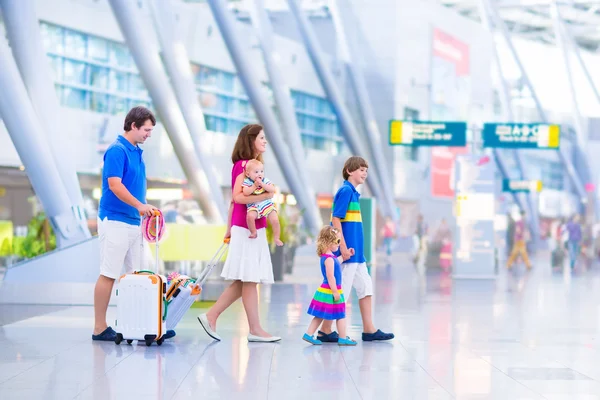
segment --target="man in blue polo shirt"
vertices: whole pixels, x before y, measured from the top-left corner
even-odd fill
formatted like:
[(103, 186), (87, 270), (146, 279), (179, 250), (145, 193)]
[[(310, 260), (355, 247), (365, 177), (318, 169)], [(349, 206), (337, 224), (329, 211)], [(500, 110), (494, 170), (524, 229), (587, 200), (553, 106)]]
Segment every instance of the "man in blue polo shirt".
[(102, 196), (100, 200), (98, 219), (98, 231), (100, 250), (100, 275), (95, 287), (94, 296), (95, 325), (92, 340), (114, 341), (117, 333), (106, 323), (106, 314), (115, 280), (121, 275), (124, 267), (127, 274), (139, 268), (141, 264), (143, 242), (140, 227), (140, 215), (151, 216), (156, 208), (146, 202), (146, 173), (140, 145), (149, 138), (156, 123), (154, 115), (144, 107), (135, 107), (128, 112), (124, 124), (124, 133), (118, 137), (116, 141), (110, 145), (105, 154), (102, 181)]

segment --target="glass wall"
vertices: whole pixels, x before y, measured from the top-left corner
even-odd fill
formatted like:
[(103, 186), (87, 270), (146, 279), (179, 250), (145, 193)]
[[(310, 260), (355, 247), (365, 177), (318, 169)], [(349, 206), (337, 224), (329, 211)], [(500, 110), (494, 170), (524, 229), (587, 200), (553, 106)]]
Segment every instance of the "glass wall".
[(337, 118), (330, 104), (326, 99), (298, 91), (291, 90), (298, 122), (302, 137), (302, 141), (305, 147), (314, 149), (325, 150), (334, 154), (338, 154), (341, 148), (342, 140)]
[(61, 104), (65, 106), (104, 113), (115, 114), (126, 112), (131, 108), (137, 105), (142, 105), (151, 108), (151, 100), (128, 50), (124, 44), (44, 22), (41, 22), (40, 26), (44, 45), (51, 63), (57, 94)]
[[(122, 113), (137, 105), (143, 105), (152, 108), (151, 100), (128, 49), (124, 44), (41, 21), (42, 39), (52, 67), (57, 94), (63, 106), (111, 114)], [(191, 64), (200, 103), (204, 112), (207, 129), (235, 136), (245, 124), (257, 122), (257, 117), (239, 79), (235, 73), (197, 64)], [(291, 91), (304, 146), (311, 149), (324, 150), (334, 154), (339, 153), (342, 143), (338, 122), (329, 102), (323, 98), (298, 91)], [(262, 83), (269, 103), (274, 107), (273, 95), (268, 83)]]

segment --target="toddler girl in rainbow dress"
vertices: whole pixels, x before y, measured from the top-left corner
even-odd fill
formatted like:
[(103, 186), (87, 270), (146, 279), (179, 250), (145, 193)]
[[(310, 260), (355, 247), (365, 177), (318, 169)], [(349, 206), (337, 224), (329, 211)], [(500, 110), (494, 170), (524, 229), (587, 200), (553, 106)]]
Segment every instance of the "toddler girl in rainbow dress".
[(344, 296), (342, 289), (342, 277), (340, 264), (333, 253), (338, 250), (340, 242), (339, 232), (331, 226), (326, 226), (321, 229), (317, 239), (317, 253), (320, 257), (320, 264), (323, 277), (323, 282), (316, 292), (312, 300), (307, 312), (314, 317), (302, 339), (314, 345), (321, 345), (323, 342), (313, 337), (315, 332), (324, 320), (336, 320), (336, 325), (339, 332), (338, 345), (345, 346), (354, 346), (358, 343), (346, 336), (346, 330), (345, 311), (346, 307)]

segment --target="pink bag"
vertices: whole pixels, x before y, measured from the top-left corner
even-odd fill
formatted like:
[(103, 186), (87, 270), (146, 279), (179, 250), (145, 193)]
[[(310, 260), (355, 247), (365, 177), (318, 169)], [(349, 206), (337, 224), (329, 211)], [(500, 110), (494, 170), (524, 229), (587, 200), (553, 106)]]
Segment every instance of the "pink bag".
[(144, 217), (142, 221), (142, 230), (143, 238), (150, 243), (156, 243), (162, 239), (165, 229), (164, 216), (160, 210), (156, 210), (154, 214), (150, 217)]

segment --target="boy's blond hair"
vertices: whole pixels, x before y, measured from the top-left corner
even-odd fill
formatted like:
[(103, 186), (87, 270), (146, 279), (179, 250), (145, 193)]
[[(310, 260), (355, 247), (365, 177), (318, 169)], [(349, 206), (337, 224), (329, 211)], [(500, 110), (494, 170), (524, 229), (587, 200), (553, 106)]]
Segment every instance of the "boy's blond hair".
[(317, 254), (320, 256), (328, 252), (331, 246), (337, 242), (338, 238), (338, 230), (331, 226), (327, 225), (322, 228), (318, 235), (316, 243), (317, 243)]
[(349, 174), (361, 168), (369, 168), (368, 163), (365, 159), (359, 156), (352, 156), (346, 160), (343, 170), (343, 176), (344, 180), (348, 180)]

